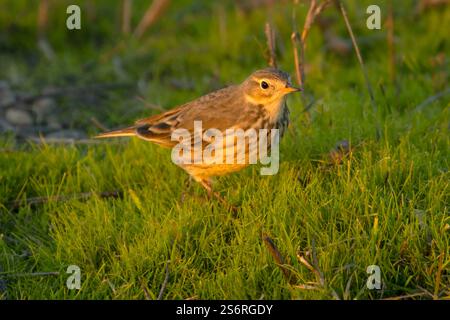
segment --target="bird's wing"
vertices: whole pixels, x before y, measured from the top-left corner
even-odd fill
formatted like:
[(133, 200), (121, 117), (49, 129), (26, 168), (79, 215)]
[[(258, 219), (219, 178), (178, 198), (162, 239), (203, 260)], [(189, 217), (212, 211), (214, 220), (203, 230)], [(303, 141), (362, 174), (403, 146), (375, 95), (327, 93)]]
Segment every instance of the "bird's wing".
[(190, 102), (162, 114), (139, 120), (136, 123), (136, 135), (143, 139), (152, 141), (161, 145), (171, 147), (178, 143), (178, 141), (171, 141), (171, 136), (174, 130), (179, 129), (186, 129), (192, 134), (194, 130), (194, 121), (201, 121), (202, 131), (212, 128), (218, 129), (223, 132), (227, 129), (235, 127), (241, 117), (242, 119), (242, 112), (245, 106), (245, 99), (239, 92), (239, 88), (235, 86), (231, 86), (208, 94)]

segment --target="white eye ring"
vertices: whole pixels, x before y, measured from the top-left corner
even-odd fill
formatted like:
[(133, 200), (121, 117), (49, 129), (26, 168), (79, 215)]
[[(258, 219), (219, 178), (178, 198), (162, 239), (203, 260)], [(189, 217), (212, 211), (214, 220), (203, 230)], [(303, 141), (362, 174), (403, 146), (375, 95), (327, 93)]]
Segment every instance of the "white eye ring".
[(264, 90), (269, 88), (269, 84), (265, 81), (261, 81), (260, 85), (263, 90), (264, 88)]

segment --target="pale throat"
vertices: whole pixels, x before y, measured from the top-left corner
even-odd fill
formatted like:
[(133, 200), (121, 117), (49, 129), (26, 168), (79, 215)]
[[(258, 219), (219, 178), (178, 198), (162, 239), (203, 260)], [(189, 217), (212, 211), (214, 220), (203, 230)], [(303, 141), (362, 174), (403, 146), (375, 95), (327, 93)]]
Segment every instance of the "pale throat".
[(270, 104), (266, 106), (265, 106), (268, 111), (271, 121), (278, 122), (278, 120), (282, 114), (282, 112), (281, 112), (286, 103), (286, 96), (282, 96)]
[(249, 95), (246, 94), (245, 97), (248, 102), (255, 105), (263, 105), (269, 116), (270, 122), (274, 123), (278, 122), (278, 120), (282, 113), (283, 106), (285, 105), (286, 101), (286, 96), (277, 97), (269, 101), (262, 103), (256, 99), (255, 99)]

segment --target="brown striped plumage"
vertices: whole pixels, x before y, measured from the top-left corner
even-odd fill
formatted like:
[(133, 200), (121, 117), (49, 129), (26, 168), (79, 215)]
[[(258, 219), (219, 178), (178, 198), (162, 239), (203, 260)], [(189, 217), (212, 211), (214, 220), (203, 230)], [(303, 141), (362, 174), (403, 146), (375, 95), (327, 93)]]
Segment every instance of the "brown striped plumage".
[[(241, 84), (227, 87), (213, 92), (161, 114), (139, 120), (131, 127), (98, 135), (97, 137), (102, 138), (125, 136), (136, 136), (142, 139), (150, 141), (162, 146), (172, 148), (179, 142), (170, 140), (175, 129), (186, 129), (192, 133), (194, 129), (194, 121), (201, 121), (203, 130), (214, 128), (224, 133), (228, 129), (241, 129), (246, 130), (252, 128), (256, 130), (263, 129), (279, 129), (281, 138), (289, 123), (289, 111), (286, 104), (286, 94), (300, 90), (292, 87), (288, 75), (282, 71), (272, 68), (266, 68), (253, 73)], [(185, 164), (179, 165), (184, 169), (197, 181), (201, 183), (210, 193), (211, 191), (210, 177), (217, 176), (240, 170), (248, 165), (247, 161), (243, 164)]]

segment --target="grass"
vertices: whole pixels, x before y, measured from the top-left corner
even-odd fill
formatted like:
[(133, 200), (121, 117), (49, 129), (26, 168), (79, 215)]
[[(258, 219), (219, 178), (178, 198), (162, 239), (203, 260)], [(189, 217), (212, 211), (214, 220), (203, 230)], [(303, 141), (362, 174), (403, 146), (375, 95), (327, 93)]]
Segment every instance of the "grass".
[[(412, 295), (416, 298), (450, 298), (449, 133), (449, 98), (444, 97), (417, 111), (416, 107), (425, 99), (448, 88), (448, 60), (438, 67), (433, 63), (436, 54), (448, 52), (449, 9), (428, 12), (415, 21), (409, 14), (414, 6), (405, 0), (405, 6), (396, 8), (397, 79), (394, 84), (389, 81), (385, 32), (365, 29), (365, 5), (347, 2), (350, 18), (361, 47), (379, 111), (378, 115), (373, 114), (361, 71), (353, 52), (343, 58), (323, 50), (323, 36), (314, 27), (307, 42), (307, 92), (318, 100), (310, 112), (304, 113), (301, 99), (297, 96), (289, 99), (293, 123), (282, 143), (280, 172), (273, 176), (260, 176), (258, 166), (217, 180), (216, 189), (241, 208), (236, 216), (224, 209), (218, 202), (205, 200), (203, 189), (196, 185), (181, 199), (188, 175), (170, 162), (170, 152), (140, 140), (131, 139), (93, 145), (20, 144), (7, 134), (0, 136), (0, 271), (0, 284), (6, 284), (6, 290), (0, 291), (0, 297), (16, 299), (132, 299), (157, 298), (169, 266), (169, 280), (163, 294), (163, 299), (334, 299), (374, 299)], [(33, 49), (33, 19), (25, 14), (23, 22), (2, 16), (3, 29), (16, 23), (25, 34), (0, 41), (0, 77), (12, 83), (15, 88), (37, 92), (45, 85), (80, 85), (96, 82), (139, 82), (137, 93), (150, 102), (170, 107), (196, 97), (218, 86), (241, 81), (253, 70), (264, 66), (264, 22), (268, 13), (261, 8), (245, 16), (229, 4), (204, 6), (186, 1), (173, 7), (141, 42), (124, 39), (127, 49), (111, 54), (118, 41), (114, 36), (116, 26), (107, 17), (99, 18), (98, 29), (88, 26), (70, 41), (67, 31), (52, 31), (50, 38), (57, 51), (57, 58), (50, 64)], [(91, 106), (70, 97), (58, 100), (61, 110), (73, 128), (84, 127), (91, 135), (99, 131), (87, 120), (93, 115), (112, 127), (121, 126), (152, 112), (124, 91), (108, 92)], [(292, 4), (277, 5), (272, 17), (284, 47), (278, 53), (280, 67), (294, 75), (289, 37)], [(41, 196), (69, 195), (114, 190), (122, 191), (123, 197), (116, 199), (93, 196), (87, 200), (52, 201), (38, 206), (21, 205), (17, 210), (10, 210), (12, 201)], [(284, 257), (297, 281), (290, 285), (262, 241), (262, 234), (269, 234)], [(326, 165), (327, 155), (337, 142), (345, 139), (351, 142), (355, 150), (338, 165)], [(311, 261), (314, 254), (325, 283), (314, 290), (305, 290), (298, 287), (317, 280), (315, 274), (296, 259), (298, 253)], [(381, 268), (383, 290), (368, 290), (366, 267), (376, 264)], [(68, 265), (79, 265), (82, 273), (81, 290), (67, 290)], [(336, 20), (335, 31), (343, 37), (347, 36), (344, 22), (334, 9), (327, 9)], [(191, 89), (174, 89), (170, 84), (174, 78), (193, 84)], [(4, 1), (3, 6), (14, 5), (16, 10), (26, 10), (22, 1)], [(99, 1), (98, 6), (114, 17), (106, 1)], [(55, 272), (60, 275), (32, 276), (35, 272)], [(375, 137), (377, 119), (381, 124), (381, 137)], [(297, 17), (304, 17), (307, 7), (300, 6)], [(118, 72), (117, 60), (126, 72)]]

